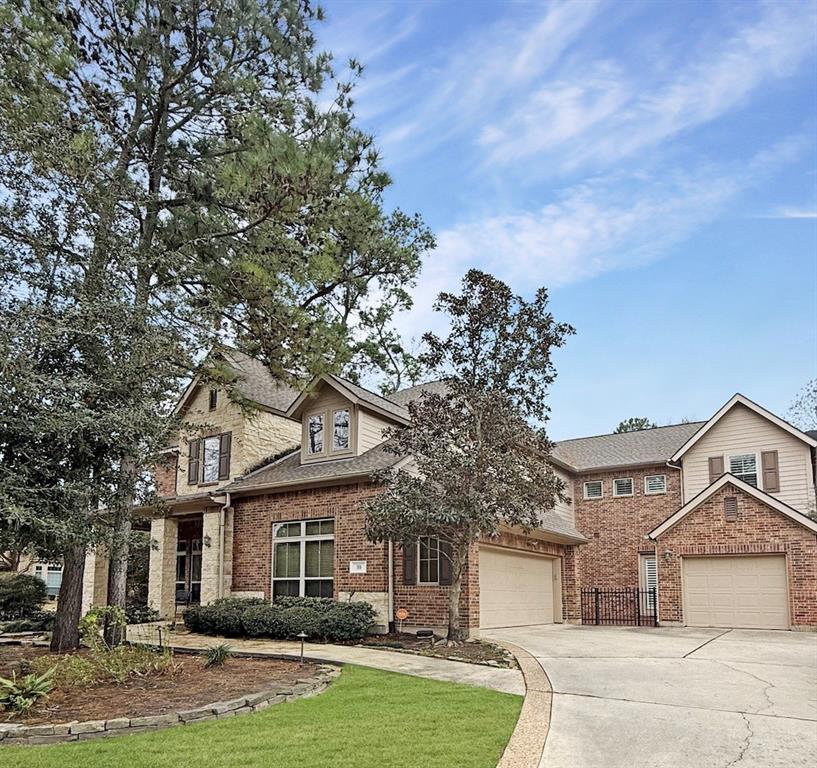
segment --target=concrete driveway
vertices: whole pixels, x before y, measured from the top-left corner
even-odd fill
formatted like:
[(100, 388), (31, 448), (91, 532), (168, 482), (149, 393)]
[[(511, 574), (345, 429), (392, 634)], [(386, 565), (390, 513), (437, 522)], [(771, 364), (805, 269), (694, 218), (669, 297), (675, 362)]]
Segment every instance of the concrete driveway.
[(535, 656), (548, 674), (554, 691), (550, 730), (541, 764), (542, 768), (759, 768), (817, 766), (817, 635), (808, 633), (678, 628), (654, 629), (550, 625), (485, 631), (483, 635), (519, 645)]

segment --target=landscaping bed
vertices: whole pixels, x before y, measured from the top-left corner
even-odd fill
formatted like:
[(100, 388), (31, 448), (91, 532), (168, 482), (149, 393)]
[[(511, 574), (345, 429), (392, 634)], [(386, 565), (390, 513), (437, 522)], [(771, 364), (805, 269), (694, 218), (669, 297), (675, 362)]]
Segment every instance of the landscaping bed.
[[(420, 638), (410, 633), (392, 633), (380, 635), (371, 635), (355, 645), (446, 659), (486, 665), (501, 668), (513, 668), (517, 666), (513, 655), (505, 649), (488, 641), (470, 640), (448, 648), (445, 644), (432, 644), (431, 638)], [(439, 642), (440, 638), (435, 636), (434, 643)]]
[[(233, 657), (220, 666), (205, 667), (201, 656), (175, 655), (170, 665), (163, 671), (143, 676), (133, 675), (120, 683), (110, 681), (89, 685), (56, 689), (23, 716), (0, 712), (0, 721), (30, 725), (42, 723), (81, 721), (123, 717), (128, 718), (163, 714), (270, 689), (277, 686), (288, 687), (316, 673), (318, 665), (285, 660)], [(39, 658), (53, 656), (47, 649), (24, 645), (0, 645), (0, 677), (10, 677), (12, 672), (23, 673)], [(37, 665), (48, 665), (48, 661), (38, 661)], [(88, 655), (88, 651), (80, 651), (79, 656)]]

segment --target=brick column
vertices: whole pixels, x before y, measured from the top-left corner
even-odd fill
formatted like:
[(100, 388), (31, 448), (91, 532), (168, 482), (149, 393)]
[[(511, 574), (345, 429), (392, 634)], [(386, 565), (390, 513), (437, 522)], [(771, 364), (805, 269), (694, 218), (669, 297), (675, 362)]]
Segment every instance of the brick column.
[(569, 623), (577, 624), (581, 623), (581, 609), (578, 572), (577, 546), (565, 546), (562, 562), (562, 572), (561, 576), (562, 592), (563, 620)]
[(208, 510), (203, 513), (203, 534), (201, 588), (201, 604), (206, 605), (219, 598), (219, 591), (218, 584), (221, 547), (220, 524), (221, 509), (217, 508)]
[(109, 560), (107, 553), (102, 546), (89, 551), (86, 555), (83, 579), (81, 610), (83, 615), (87, 613), (92, 606), (106, 605), (107, 601), (107, 586), (109, 566)]
[(173, 619), (175, 615), (175, 581), (176, 555), (178, 532), (178, 523), (176, 519), (170, 518), (158, 518), (151, 521), (151, 537), (153, 545), (150, 552), (149, 563), (149, 575), (148, 602), (149, 606), (158, 611), (161, 619)]

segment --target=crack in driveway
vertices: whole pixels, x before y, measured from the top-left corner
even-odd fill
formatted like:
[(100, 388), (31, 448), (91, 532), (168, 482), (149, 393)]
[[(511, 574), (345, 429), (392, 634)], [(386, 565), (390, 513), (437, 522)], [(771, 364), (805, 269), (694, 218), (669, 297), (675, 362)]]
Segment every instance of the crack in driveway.
[(776, 687), (773, 683), (758, 676), (751, 672), (733, 666), (727, 662), (711, 659), (716, 663), (729, 669), (746, 675), (765, 685), (762, 692), (767, 702), (767, 706), (757, 710), (756, 714), (763, 714), (766, 710), (773, 709), (775, 705), (770, 696), (770, 690)]
[(741, 762), (744, 758), (754, 736), (754, 732), (752, 729), (751, 724), (746, 714), (742, 714), (742, 717), (747, 729), (747, 734), (741, 746), (740, 752), (737, 757), (726, 764), (723, 768), (729, 768)]

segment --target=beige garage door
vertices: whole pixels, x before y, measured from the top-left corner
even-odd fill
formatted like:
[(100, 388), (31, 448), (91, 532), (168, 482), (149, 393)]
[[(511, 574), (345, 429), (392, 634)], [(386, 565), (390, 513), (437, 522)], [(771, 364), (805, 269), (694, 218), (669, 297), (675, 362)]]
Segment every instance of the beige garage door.
[(554, 622), (554, 591), (553, 584), (555, 559), (489, 547), (480, 547), (479, 559), (480, 609), (480, 627), (485, 628), (529, 625)]
[(683, 558), (684, 611), (685, 624), (692, 626), (785, 629), (789, 628), (786, 570), (785, 556), (724, 556), (720, 557)]

